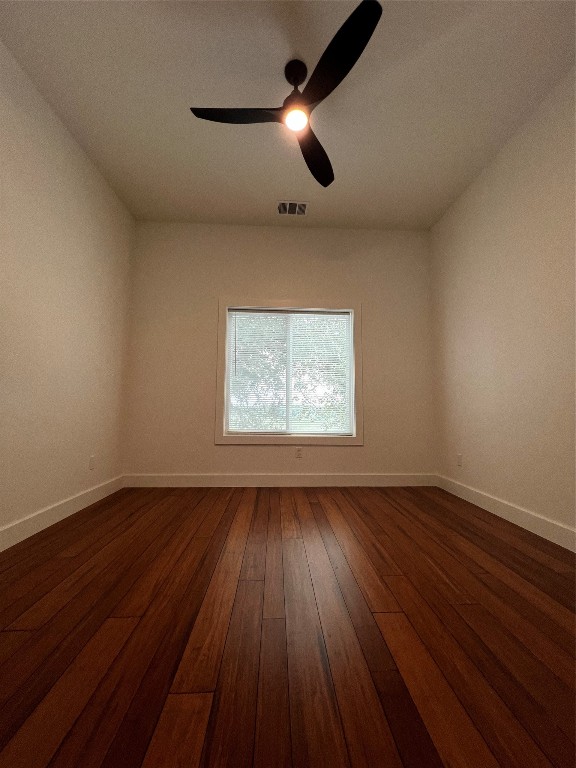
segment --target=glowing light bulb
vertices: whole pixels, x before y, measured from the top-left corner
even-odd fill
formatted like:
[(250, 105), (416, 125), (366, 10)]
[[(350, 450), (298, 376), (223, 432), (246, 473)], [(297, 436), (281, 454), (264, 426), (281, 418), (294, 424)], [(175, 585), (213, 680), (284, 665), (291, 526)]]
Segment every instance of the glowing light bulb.
[(284, 121), (288, 128), (293, 131), (300, 131), (308, 124), (308, 115), (302, 110), (297, 108), (289, 111), (286, 115)]

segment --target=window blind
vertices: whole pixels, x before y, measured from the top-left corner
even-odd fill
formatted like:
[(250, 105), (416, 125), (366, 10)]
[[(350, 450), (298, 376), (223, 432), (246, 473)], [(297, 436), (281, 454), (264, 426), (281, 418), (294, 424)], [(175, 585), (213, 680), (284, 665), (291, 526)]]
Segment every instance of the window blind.
[(352, 311), (229, 309), (227, 318), (226, 432), (353, 435), (354, 431), (354, 369)]

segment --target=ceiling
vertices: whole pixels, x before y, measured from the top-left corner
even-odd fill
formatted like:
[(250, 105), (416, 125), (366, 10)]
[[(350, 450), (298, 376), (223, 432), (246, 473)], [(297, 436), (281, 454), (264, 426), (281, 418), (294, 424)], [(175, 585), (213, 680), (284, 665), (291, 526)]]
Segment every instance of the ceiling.
[[(347, 78), (312, 115), (312, 126), (330, 156), (335, 173), (335, 182), (325, 190), (310, 176), (293, 134), (280, 124), (226, 125), (198, 120), (188, 107), (279, 106), (290, 91), (282, 72), (289, 58), (303, 58), (311, 72), (327, 44), (357, 3), (260, 0), (228, 2), (81, 1), (55, 2), (0, 1), (0, 37), (138, 220), (426, 229), (437, 220), (560, 79), (568, 73), (574, 62), (574, 3), (551, 1), (384, 1), (382, 18), (362, 57)], [(307, 219), (277, 216), (276, 202), (285, 199), (309, 202)]]

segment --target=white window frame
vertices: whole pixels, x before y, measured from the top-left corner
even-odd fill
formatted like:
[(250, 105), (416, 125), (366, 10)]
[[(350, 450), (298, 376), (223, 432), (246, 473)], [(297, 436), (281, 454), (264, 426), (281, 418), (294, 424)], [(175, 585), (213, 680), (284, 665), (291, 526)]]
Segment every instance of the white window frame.
[[(348, 303), (344, 306), (338, 306), (331, 302), (324, 304), (320, 307), (312, 307), (306, 303), (283, 301), (256, 301), (220, 299), (219, 304), (218, 337), (218, 352), (215, 422), (215, 444), (254, 445), (289, 445), (304, 446), (308, 445), (341, 446), (363, 445), (362, 365), (362, 328), (361, 305), (357, 303)], [(353, 312), (354, 396), (354, 409), (355, 435), (322, 435), (255, 433), (226, 433), (226, 345), (228, 309), (244, 309), (268, 311), (279, 310)]]

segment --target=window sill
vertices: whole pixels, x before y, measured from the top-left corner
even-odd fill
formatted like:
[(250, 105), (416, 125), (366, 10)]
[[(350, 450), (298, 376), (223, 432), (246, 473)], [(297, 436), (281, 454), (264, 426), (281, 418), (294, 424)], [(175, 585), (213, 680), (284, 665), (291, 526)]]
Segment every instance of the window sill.
[(224, 434), (215, 436), (215, 444), (244, 445), (281, 445), (304, 446), (311, 445), (334, 446), (352, 446), (363, 445), (363, 435), (348, 436), (338, 435), (291, 435), (257, 434), (252, 433), (246, 434)]

